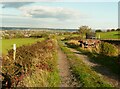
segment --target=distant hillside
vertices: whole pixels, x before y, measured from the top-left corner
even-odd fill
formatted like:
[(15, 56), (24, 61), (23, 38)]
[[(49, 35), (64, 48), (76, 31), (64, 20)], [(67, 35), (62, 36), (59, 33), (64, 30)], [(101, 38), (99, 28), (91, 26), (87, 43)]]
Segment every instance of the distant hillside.
[(79, 29), (62, 29), (50, 28), (33, 28), (21, 27), (0, 27), (0, 29), (5, 30), (47, 30), (60, 31), (77, 31)]

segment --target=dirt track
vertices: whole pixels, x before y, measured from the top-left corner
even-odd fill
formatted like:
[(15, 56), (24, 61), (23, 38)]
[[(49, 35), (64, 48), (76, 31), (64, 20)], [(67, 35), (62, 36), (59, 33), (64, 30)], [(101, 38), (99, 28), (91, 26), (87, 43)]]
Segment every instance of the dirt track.
[[(61, 83), (60, 87), (79, 87), (81, 86), (80, 82), (79, 85), (75, 78), (72, 74), (70, 68), (69, 61), (68, 61), (65, 53), (61, 50), (59, 46), (58, 47), (58, 64), (59, 74), (61, 78)], [(96, 63), (94, 63), (90, 61), (89, 60), (88, 56), (83, 54), (78, 51), (74, 49), (70, 48), (71, 52), (74, 52), (72, 53), (76, 55), (75, 56), (80, 58), (85, 64), (89, 66), (97, 72), (95, 73), (97, 73), (101, 76), (111, 84), (116, 87), (120, 87), (120, 82), (118, 82), (118, 76), (110, 72), (109, 69), (106, 68)]]
[(74, 78), (71, 72), (69, 63), (65, 54), (64, 55), (64, 51), (63, 53), (61, 49), (59, 48), (61, 47), (58, 47), (58, 66), (59, 74), (61, 78), (61, 82), (60, 87), (80, 87), (80, 83), (79, 85), (78, 83), (75, 78), (75, 76)]

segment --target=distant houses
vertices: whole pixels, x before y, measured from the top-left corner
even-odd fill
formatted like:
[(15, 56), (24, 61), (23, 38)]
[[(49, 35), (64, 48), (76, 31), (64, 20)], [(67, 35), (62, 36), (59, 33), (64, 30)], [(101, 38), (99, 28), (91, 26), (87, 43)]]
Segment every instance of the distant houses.
[(27, 37), (27, 38), (31, 36), (31, 35), (30, 31), (22, 30), (8, 30), (10, 31), (6, 30), (1, 30), (0, 33), (0, 39), (2, 39), (2, 37), (8, 39), (14, 38), (18, 38), (21, 37), (19, 38), (23, 37)]

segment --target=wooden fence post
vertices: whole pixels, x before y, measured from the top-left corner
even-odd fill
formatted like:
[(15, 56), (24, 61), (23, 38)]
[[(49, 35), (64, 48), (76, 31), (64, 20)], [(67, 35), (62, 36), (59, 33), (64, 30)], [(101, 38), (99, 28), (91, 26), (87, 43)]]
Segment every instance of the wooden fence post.
[(13, 48), (14, 52), (13, 53), (13, 58), (15, 62), (16, 52), (16, 44), (13, 44)]

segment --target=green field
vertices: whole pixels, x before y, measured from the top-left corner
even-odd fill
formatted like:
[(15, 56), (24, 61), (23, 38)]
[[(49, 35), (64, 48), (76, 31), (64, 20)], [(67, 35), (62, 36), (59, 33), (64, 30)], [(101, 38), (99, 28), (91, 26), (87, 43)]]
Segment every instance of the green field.
[(96, 36), (98, 37), (100, 34), (100, 38), (103, 39), (119, 39), (120, 33), (120, 31), (113, 31), (109, 32), (97, 32)]
[[(15, 39), (2, 39), (2, 44), (0, 44), (0, 53), (1, 53), (1, 51), (2, 51), (3, 54), (6, 54), (9, 49), (12, 49), (13, 46), (13, 44), (16, 44), (17, 47), (22, 46), (22, 45), (28, 45), (38, 41), (42, 41), (43, 40), (43, 38), (39, 38), (39, 39), (36, 38), (36, 39), (35, 38), (15, 38)], [(2, 49), (2, 50), (1, 50)]]

